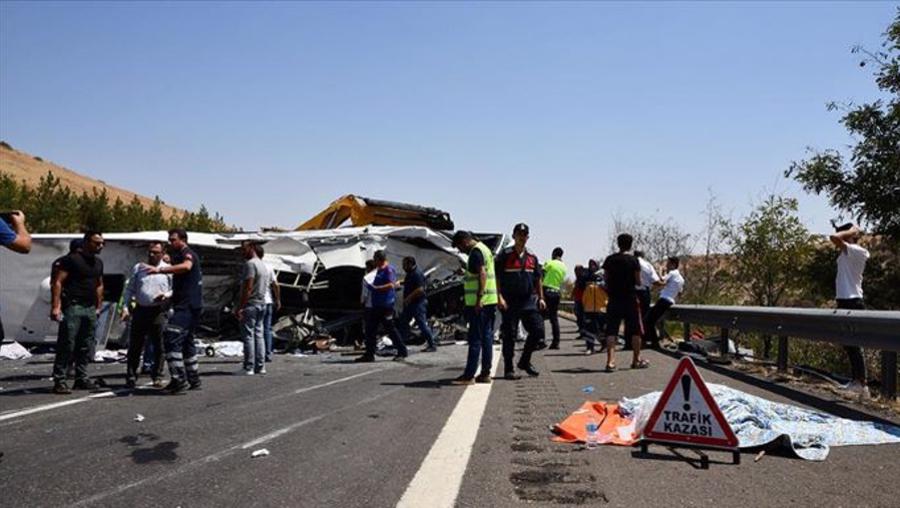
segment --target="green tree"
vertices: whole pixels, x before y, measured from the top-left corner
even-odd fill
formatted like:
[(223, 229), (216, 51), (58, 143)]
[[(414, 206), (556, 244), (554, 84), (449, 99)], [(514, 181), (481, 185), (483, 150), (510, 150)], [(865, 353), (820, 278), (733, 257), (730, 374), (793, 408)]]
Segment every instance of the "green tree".
[(136, 195), (135, 195), (124, 209), (123, 214), (118, 225), (120, 231), (138, 231), (148, 229), (147, 219), (148, 213)]
[(813, 152), (809, 159), (793, 163), (785, 174), (801, 183), (805, 190), (818, 194), (825, 193), (833, 206), (873, 228), (875, 232), (900, 240), (900, 7), (895, 18), (885, 33), (885, 40), (880, 51), (872, 52), (860, 47), (853, 48), (853, 52), (864, 56), (861, 66), (874, 65), (876, 69), (874, 74), (876, 85), (888, 97), (861, 105), (828, 103), (829, 110), (842, 109), (844, 114), (840, 121), (856, 141), (848, 156), (835, 149)]
[(172, 227), (183, 227), (191, 231), (210, 232), (231, 232), (235, 229), (227, 225), (222, 216), (217, 213), (210, 214), (209, 210), (203, 205), (197, 213), (185, 212), (179, 216), (173, 214), (168, 221), (164, 218), (161, 199), (157, 196), (151, 206), (147, 209), (135, 195), (127, 205), (118, 197), (111, 205), (107, 191), (94, 188), (89, 192), (84, 192), (79, 196), (63, 185), (60, 179), (51, 172), (40, 178), (38, 185), (30, 189), (24, 182), (18, 183), (9, 175), (0, 170), (0, 209), (22, 209), (27, 216), (29, 230), (36, 233), (69, 233), (92, 229), (108, 232), (162, 230)]
[(110, 230), (114, 223), (113, 219), (110, 213), (111, 207), (110, 207), (108, 194), (105, 189), (99, 191), (93, 187), (90, 193), (84, 192), (79, 199), (78, 213), (81, 221), (81, 228), (84, 230), (96, 230), (104, 232)]
[[(798, 203), (796, 199), (770, 195), (739, 224), (725, 226), (724, 237), (729, 245), (733, 256), (729, 279), (739, 301), (758, 306), (784, 306), (800, 295), (806, 284), (801, 267), (807, 266), (814, 250), (815, 241), (797, 216)], [(763, 336), (763, 358), (770, 358), (771, 337)]]
[(41, 177), (37, 187), (28, 193), (22, 204), (22, 208), (28, 218), (29, 225), (34, 231), (43, 232), (63, 232), (78, 228), (79, 222), (78, 215), (73, 213), (77, 207), (77, 199), (74, 194), (69, 188), (62, 186), (61, 181), (49, 171), (45, 176)]
[(148, 230), (161, 230), (166, 229), (166, 225), (162, 211), (162, 202), (158, 196), (156, 195), (153, 203), (145, 215), (145, 222), (144, 224)]
[(806, 266), (814, 248), (814, 240), (797, 215), (798, 204), (796, 199), (770, 195), (739, 224), (726, 227), (725, 237), (733, 254), (730, 281), (747, 303), (759, 306), (780, 306), (786, 304), (800, 293), (805, 283), (802, 272), (798, 267)]

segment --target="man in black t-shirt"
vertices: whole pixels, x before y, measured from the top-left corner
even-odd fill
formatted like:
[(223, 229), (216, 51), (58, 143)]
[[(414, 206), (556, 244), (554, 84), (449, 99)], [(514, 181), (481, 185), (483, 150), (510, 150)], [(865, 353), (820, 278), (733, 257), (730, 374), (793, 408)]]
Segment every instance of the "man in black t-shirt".
[(636, 294), (636, 287), (640, 281), (640, 265), (638, 259), (629, 253), (632, 247), (633, 239), (630, 234), (621, 234), (616, 238), (619, 252), (608, 256), (602, 265), (609, 298), (607, 306), (606, 324), (607, 346), (607, 373), (616, 369), (614, 358), (616, 341), (620, 324), (625, 321), (625, 340), (632, 340), (633, 354), (632, 368), (648, 368), (650, 363), (640, 358), (641, 338), (643, 334), (639, 303)]
[(187, 389), (198, 390), (201, 386), (198, 365), (198, 358), (193, 335), (200, 318), (202, 307), (202, 275), (199, 256), (187, 245), (188, 235), (184, 229), (173, 229), (168, 232), (171, 251), (171, 265), (165, 266), (146, 265), (148, 274), (164, 273), (173, 275), (173, 293), (171, 299), (173, 313), (164, 329), (164, 341), (166, 353), (166, 360), (169, 367), (171, 379), (167, 389), (171, 395), (180, 395), (185, 393)]
[(70, 393), (66, 380), (66, 372), (70, 359), (74, 354), (75, 372), (74, 389), (93, 389), (97, 386), (88, 378), (87, 371), (91, 343), (94, 339), (97, 317), (101, 309), (103, 294), (103, 262), (98, 256), (103, 249), (104, 241), (101, 232), (90, 231), (84, 234), (82, 250), (71, 253), (63, 258), (58, 265), (54, 265), (56, 272), (51, 288), (52, 302), (51, 319), (60, 323), (60, 332), (57, 338), (57, 344), (53, 370), (54, 393), (61, 394)]

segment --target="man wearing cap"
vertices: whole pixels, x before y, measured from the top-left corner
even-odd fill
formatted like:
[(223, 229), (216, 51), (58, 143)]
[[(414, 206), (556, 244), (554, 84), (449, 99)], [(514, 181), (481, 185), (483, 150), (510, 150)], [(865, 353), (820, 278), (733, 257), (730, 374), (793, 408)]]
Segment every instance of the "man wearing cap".
[(556, 247), (552, 252), (552, 259), (544, 264), (543, 269), (543, 281), (544, 295), (546, 299), (546, 309), (545, 316), (550, 321), (552, 336), (552, 341), (549, 349), (559, 349), (560, 335), (558, 312), (560, 301), (560, 290), (566, 274), (567, 268), (562, 259), (564, 250), (560, 247)]
[[(476, 383), (491, 383), (491, 375), (494, 326), (498, 296), (496, 284), (494, 260), (491, 251), (483, 243), (476, 240), (470, 232), (460, 230), (453, 236), (453, 245), (468, 256), (465, 272), (464, 285), (465, 316), (468, 324), (468, 353), (464, 374), (453, 380), (453, 384), (466, 385)], [(479, 360), (481, 356), (481, 373), (476, 377)]]
[(498, 297), (498, 306), (502, 315), (501, 335), (504, 364), (504, 379), (517, 379), (513, 365), (515, 342), (520, 321), (524, 327), (528, 335), (520, 358), (516, 366), (531, 376), (536, 376), (540, 374), (531, 363), (532, 353), (540, 348), (544, 338), (543, 320), (540, 313), (546, 308), (542, 284), (542, 270), (538, 258), (525, 247), (529, 236), (529, 228), (525, 223), (519, 223), (514, 228), (513, 233), (514, 245), (503, 249), (495, 259), (495, 271), (497, 275)]

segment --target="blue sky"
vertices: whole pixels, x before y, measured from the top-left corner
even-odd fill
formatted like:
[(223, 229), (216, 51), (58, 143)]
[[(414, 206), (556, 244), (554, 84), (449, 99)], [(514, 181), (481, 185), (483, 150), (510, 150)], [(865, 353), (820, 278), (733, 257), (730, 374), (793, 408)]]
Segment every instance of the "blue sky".
[(570, 251), (570, 264), (605, 251), (612, 214), (671, 217), (690, 231), (699, 231), (708, 188), (738, 217), (771, 189), (801, 198), (801, 215), (811, 229), (824, 232), (833, 213), (824, 199), (807, 195), (780, 175), (790, 162), (804, 156), (805, 147), (841, 147), (850, 142), (835, 113), (825, 110), (827, 100), (869, 100), (878, 96), (870, 73), (849, 50), (855, 44), (877, 47), (898, 3), (412, 3), (91, 3), (3, 2), (0, 6), (0, 137), (17, 147), (108, 182), (185, 207), (207, 206), (241, 227), (295, 226), (341, 195), (351, 193), (436, 206), (450, 211), (459, 227), (504, 232), (520, 220), (532, 224), (532, 244), (542, 257), (557, 243)]

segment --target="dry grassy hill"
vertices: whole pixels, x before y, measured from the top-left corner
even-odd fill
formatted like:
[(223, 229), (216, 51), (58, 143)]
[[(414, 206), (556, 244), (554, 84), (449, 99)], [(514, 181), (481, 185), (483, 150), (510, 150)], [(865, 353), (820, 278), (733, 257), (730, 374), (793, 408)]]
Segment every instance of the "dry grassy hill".
[[(50, 172), (60, 179), (62, 184), (77, 193), (88, 192), (95, 188), (99, 191), (105, 189), (112, 202), (118, 197), (125, 203), (130, 202), (135, 195), (148, 209), (152, 204), (153, 199), (108, 184), (100, 180), (94, 179), (53, 163), (45, 161), (39, 157), (14, 149), (5, 143), (0, 142), (0, 172), (8, 174), (18, 181), (25, 181), (29, 187), (37, 186), (41, 177)], [(163, 204), (162, 209), (164, 217), (168, 219), (174, 214), (181, 215), (185, 210)]]

